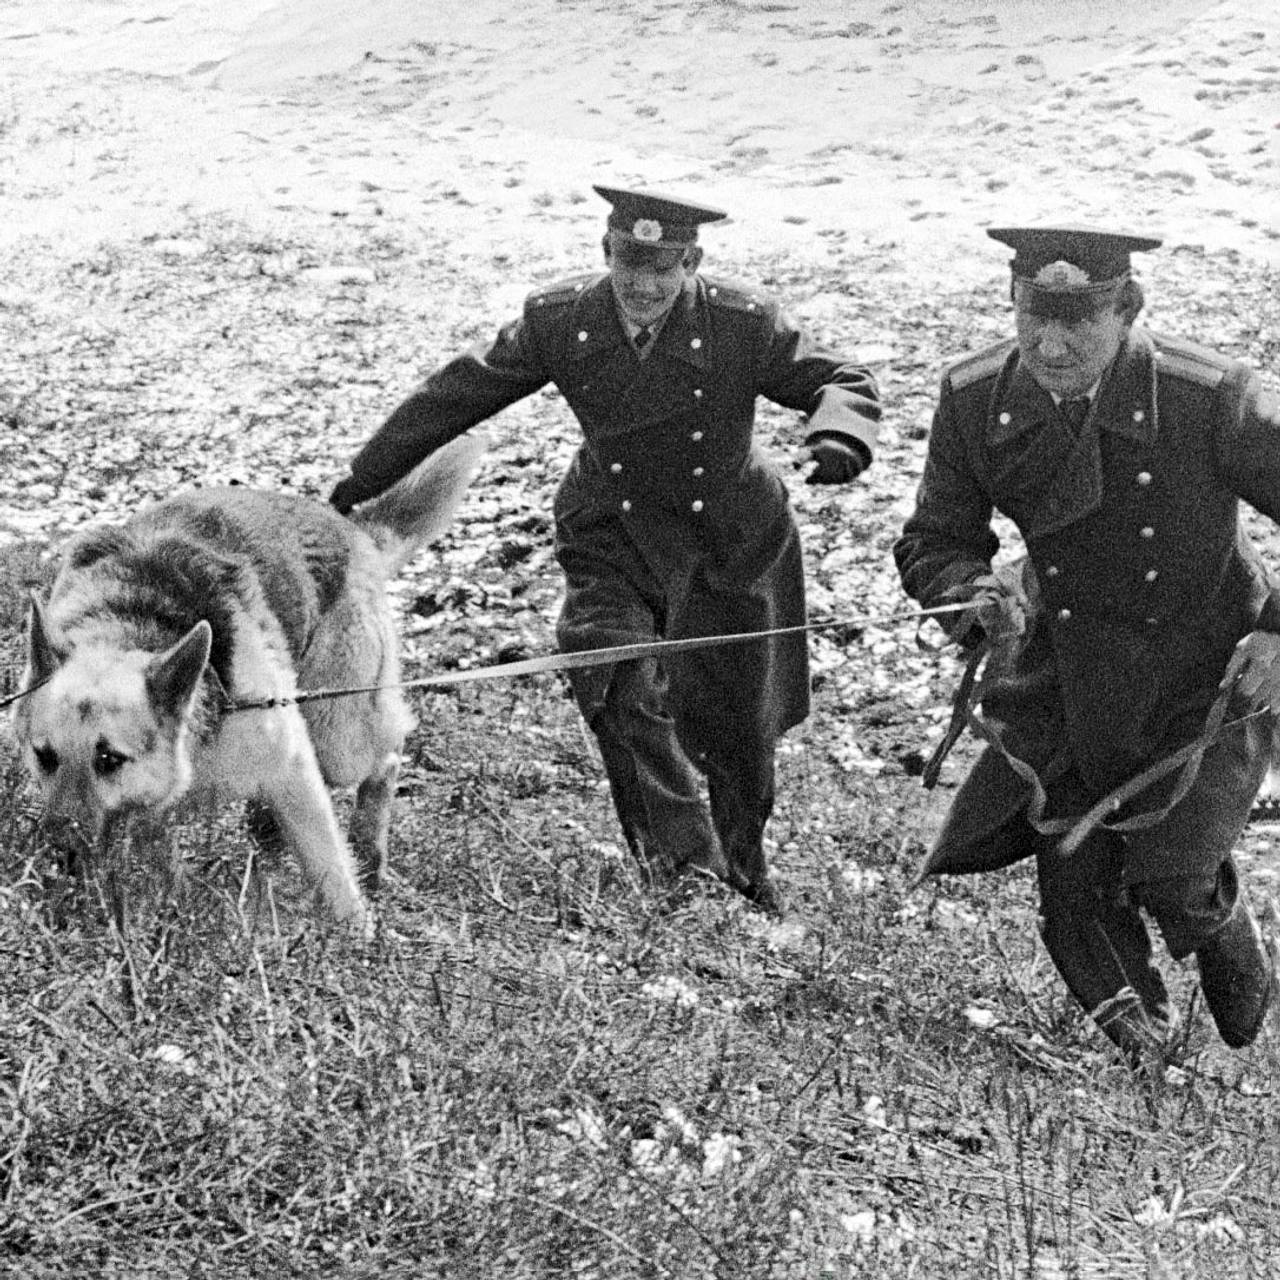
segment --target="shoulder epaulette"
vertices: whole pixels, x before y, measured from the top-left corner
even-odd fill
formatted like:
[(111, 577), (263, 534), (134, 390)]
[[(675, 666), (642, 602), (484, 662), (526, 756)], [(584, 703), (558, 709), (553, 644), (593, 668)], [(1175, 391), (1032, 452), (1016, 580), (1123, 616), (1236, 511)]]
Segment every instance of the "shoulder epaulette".
[(768, 309), (771, 301), (765, 294), (749, 287), (732, 281), (703, 277), (708, 301), (711, 306), (724, 309), (752, 313), (759, 313)]
[(998, 377), (1015, 345), (1012, 339), (1001, 342), (965, 357), (949, 367), (947, 374), (953, 390), (960, 390), (986, 379)]
[(559, 306), (573, 303), (584, 291), (602, 277), (598, 271), (569, 278), (531, 292), (526, 298), (525, 307)]
[(1178, 378), (1208, 387), (1217, 387), (1230, 371), (1234, 362), (1227, 357), (1191, 342), (1184, 340), (1153, 335), (1158, 369), (1161, 375)]

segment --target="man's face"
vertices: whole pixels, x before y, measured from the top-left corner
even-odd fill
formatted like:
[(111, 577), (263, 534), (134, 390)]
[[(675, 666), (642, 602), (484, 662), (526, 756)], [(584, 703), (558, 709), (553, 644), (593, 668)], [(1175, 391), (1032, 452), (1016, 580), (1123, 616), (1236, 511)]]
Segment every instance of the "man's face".
[(1033, 292), (1019, 284), (1014, 291), (1016, 331), (1022, 360), (1037, 383), (1046, 390), (1068, 400), (1085, 395), (1101, 378), (1117, 355), (1130, 327), (1130, 317), (1115, 308), (1113, 299), (1105, 299), (1097, 309), (1086, 314), (1055, 315), (1042, 313), (1043, 307), (1033, 306)]
[(660, 249), (646, 248), (608, 235), (605, 241), (605, 253), (613, 290), (624, 315), (632, 323), (643, 327), (658, 321), (672, 306), (688, 278), (695, 272), (701, 250)]

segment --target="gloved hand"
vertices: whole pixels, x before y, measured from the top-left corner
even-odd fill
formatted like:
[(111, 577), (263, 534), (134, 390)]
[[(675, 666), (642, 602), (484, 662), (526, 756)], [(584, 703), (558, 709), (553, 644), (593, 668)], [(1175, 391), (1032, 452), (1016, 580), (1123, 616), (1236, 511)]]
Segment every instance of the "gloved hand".
[(1227, 673), (1222, 683), (1224, 687), (1234, 681), (1236, 692), (1257, 707), (1268, 707), (1280, 713), (1280, 634), (1266, 631), (1252, 631), (1243, 637), (1237, 646)]
[(989, 574), (950, 588), (942, 596), (942, 603), (970, 602), (970, 609), (938, 619), (951, 638), (967, 649), (973, 648), (985, 638), (994, 642), (1022, 637), (1027, 628), (1028, 601), (1007, 578)]
[(348, 476), (338, 483), (329, 496), (328, 503), (341, 515), (347, 515), (358, 502), (362, 500), (358, 492), (358, 487), (354, 477)]
[(819, 435), (810, 440), (807, 445), (810, 460), (816, 464), (806, 478), (806, 484), (841, 484), (851, 482), (868, 466), (869, 459), (860, 448), (832, 435)]

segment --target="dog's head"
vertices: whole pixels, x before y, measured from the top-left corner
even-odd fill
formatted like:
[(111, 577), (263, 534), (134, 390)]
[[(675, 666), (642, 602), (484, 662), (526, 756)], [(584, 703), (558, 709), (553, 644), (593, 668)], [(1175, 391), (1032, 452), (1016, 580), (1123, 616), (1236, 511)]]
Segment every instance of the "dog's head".
[(191, 784), (188, 725), (210, 652), (212, 633), (208, 622), (200, 621), (169, 649), (160, 653), (117, 647), (102, 640), (68, 649), (56, 645), (42, 604), (32, 599), (26, 687), (33, 690), (15, 703), (14, 723), (23, 759), (43, 794), (46, 820), (61, 839), (90, 848), (98, 842), (112, 816), (134, 808), (163, 809), (178, 799)]

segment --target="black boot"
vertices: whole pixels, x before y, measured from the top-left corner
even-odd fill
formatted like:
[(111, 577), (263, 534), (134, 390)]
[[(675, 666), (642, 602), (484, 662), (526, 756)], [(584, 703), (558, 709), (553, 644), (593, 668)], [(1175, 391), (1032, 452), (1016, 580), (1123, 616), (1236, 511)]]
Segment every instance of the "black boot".
[(740, 743), (736, 751), (704, 752), (696, 761), (707, 774), (711, 815), (729, 867), (730, 882), (752, 903), (767, 913), (779, 916), (785, 914), (785, 899), (770, 874), (764, 850), (764, 831), (774, 806), (775, 787), (772, 743)]
[(1069, 990), (1099, 1027), (1135, 1067), (1163, 1058), (1176, 1022), (1164, 982), (1150, 962), (1150, 938), (1137, 915), (1117, 929), (1115, 920), (1108, 922), (1093, 916), (1073, 916), (1058, 911), (1041, 920), (1041, 934), (1049, 954)]
[(1202, 993), (1223, 1041), (1232, 1049), (1247, 1047), (1257, 1038), (1275, 993), (1276, 983), (1275, 958), (1247, 904), (1241, 898), (1226, 925), (1211, 939), (1196, 950)]
[(642, 664), (620, 664), (604, 704), (590, 721), (610, 783), (612, 798), (628, 847), (641, 863), (654, 887), (664, 889), (674, 885), (688, 873), (730, 880), (730, 869), (702, 792), (701, 776), (685, 753), (658, 690), (648, 686)]
[(1070, 858), (1064, 858), (1052, 847), (1037, 856), (1041, 906), (1041, 932), (1045, 947), (1068, 988), (1104, 1032), (1136, 1066), (1150, 1062), (1154, 1053), (1162, 1055), (1175, 1022), (1168, 991), (1153, 962), (1151, 938), (1140, 912), (1120, 887), (1119, 872), (1124, 846), (1112, 833), (1098, 833)]

